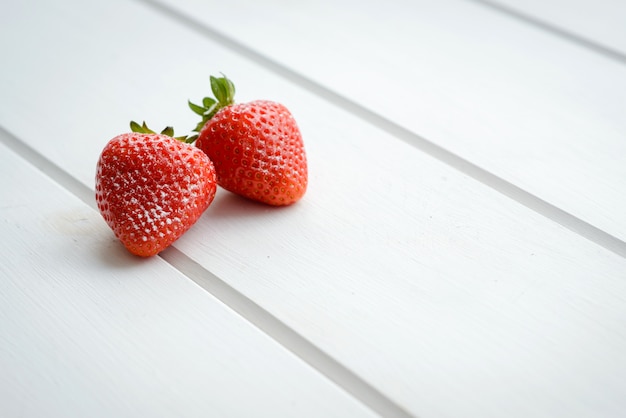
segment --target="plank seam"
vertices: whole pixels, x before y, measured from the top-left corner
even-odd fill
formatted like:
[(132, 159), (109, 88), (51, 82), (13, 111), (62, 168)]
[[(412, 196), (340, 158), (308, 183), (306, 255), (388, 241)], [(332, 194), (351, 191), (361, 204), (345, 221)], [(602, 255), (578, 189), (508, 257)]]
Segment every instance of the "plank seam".
[[(158, 255), (162, 259), (195, 283), (201, 288), (219, 300), (244, 319), (270, 338), (331, 381), (338, 387), (369, 408), (382, 416), (404, 418), (413, 416), (339, 362), (324, 352), (319, 348), (255, 302), (177, 249), (175, 244)], [(93, 191), (73, 176), (0, 125), (0, 141), (38, 170), (93, 209), (98, 211)]]
[(168, 16), (185, 27), (216, 42), (222, 46), (280, 76), (284, 79), (352, 114), (363, 121), (397, 138), (511, 199), (579, 235), (626, 259), (626, 242), (536, 196), (529, 192), (417, 134), (399, 124), (332, 90), (272, 59), (258, 52), (229, 36), (158, 0), (136, 0)]
[(626, 64), (626, 54), (574, 33), (537, 18), (531, 16), (513, 8), (500, 4), (494, 1), (486, 0), (468, 0), (489, 9), (508, 16), (545, 32), (549, 33), (569, 42), (624, 64)]
[(175, 247), (174, 245), (161, 253), (161, 257), (188, 277), (205, 290), (213, 295), (278, 343), (322, 374), (356, 399), (379, 414), (386, 417), (409, 417), (413, 416), (343, 365), (256, 303), (232, 287)]
[[(67, 191), (78, 198), (94, 210), (98, 210), (95, 199), (95, 193), (87, 186), (75, 178), (66, 171), (60, 167), (26, 143), (22, 141), (15, 135), (3, 126), (0, 126), (0, 141), (6, 146), (20, 156), (34, 167), (34, 168), (43, 173)], [(95, 181), (95, 167), (94, 169), (94, 183)]]

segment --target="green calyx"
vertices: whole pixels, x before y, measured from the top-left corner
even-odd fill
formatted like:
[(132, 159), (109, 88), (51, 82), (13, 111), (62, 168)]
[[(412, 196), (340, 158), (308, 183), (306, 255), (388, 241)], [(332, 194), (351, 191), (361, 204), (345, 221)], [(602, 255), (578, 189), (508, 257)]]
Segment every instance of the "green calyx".
[[(173, 127), (168, 126), (160, 132), (160, 134), (169, 136), (179, 141), (191, 144), (197, 139), (201, 130), (208, 121), (221, 109), (227, 106), (234, 104), (235, 87), (231, 80), (222, 74), (222, 77), (218, 77), (210, 76), (211, 89), (215, 97), (204, 97), (201, 106), (188, 101), (188, 105), (192, 111), (203, 118), (196, 126), (191, 135), (175, 137)], [(148, 127), (145, 121), (141, 124), (131, 120), (130, 125), (131, 131), (136, 133), (153, 134), (157, 133)]]
[[(155, 134), (158, 133), (148, 127), (145, 120), (141, 125), (134, 121), (131, 121), (130, 124), (131, 131), (137, 133)], [(190, 140), (191, 136), (180, 136), (176, 137), (174, 133), (174, 128), (170, 126), (166, 126), (160, 133), (160, 134), (172, 137), (173, 138), (182, 142), (191, 143), (196, 139)]]
[[(199, 133), (206, 123), (221, 109), (230, 105), (234, 104), (235, 87), (231, 80), (222, 74), (222, 77), (218, 77), (210, 76), (211, 89), (213, 93), (214, 97), (205, 97), (202, 101), (202, 105), (195, 104), (188, 100), (188, 104), (191, 110), (202, 118), (193, 131)], [(192, 142), (198, 137), (198, 133), (188, 137)]]

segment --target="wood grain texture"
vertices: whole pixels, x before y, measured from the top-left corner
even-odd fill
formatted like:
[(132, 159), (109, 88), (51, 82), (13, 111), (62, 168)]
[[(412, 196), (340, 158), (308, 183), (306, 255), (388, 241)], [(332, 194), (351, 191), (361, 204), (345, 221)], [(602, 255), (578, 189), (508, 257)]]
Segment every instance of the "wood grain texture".
[(0, 414), (4, 417), (96, 417), (305, 416), (375, 416), (352, 398), (259, 331), (159, 258), (140, 261), (121, 248), (97, 213), (59, 187), (0, 144), (0, 227), (2, 260), (0, 270)]
[(556, 0), (543, 1), (537, 0), (497, 0), (492, 3), (504, 6), (515, 12), (519, 12), (531, 18), (573, 35), (577, 36), (619, 53), (626, 59), (626, 3), (620, 0), (578, 0), (574, 1)]
[(255, 51), (356, 102), (398, 124), (624, 241), (626, 237), (626, 200), (622, 191), (626, 189), (626, 168), (622, 156), (626, 154), (624, 109), (626, 105), (626, 65), (521, 21), (478, 4), (461, 0), (431, 1), (326, 1), (286, 4), (281, 1), (254, 3), (244, 1), (213, 4), (198, 0), (159, 1), (147, 3), (163, 3), (246, 45)]
[[(620, 378), (626, 371), (626, 308), (626, 261), (567, 230), (374, 127), (140, 3), (113, 1), (91, 5), (40, 2), (37, 15), (16, 3), (11, 13), (29, 25), (4, 25), (2, 30), (21, 38), (20, 48), (0, 38), (9, 60), (4, 70), (12, 82), (0, 80), (3, 96), (0, 123), (92, 188), (96, 156), (106, 141), (125, 127), (127, 119), (145, 116), (148, 122), (193, 126), (193, 116), (185, 107), (185, 99), (202, 97), (208, 89), (208, 72), (224, 71), (237, 82), (240, 100), (267, 98), (285, 102), (301, 124), (310, 161), (311, 183), (305, 199), (291, 208), (272, 209), (244, 201), (222, 191), (200, 222), (175, 246), (417, 416), (527, 417), (531, 416), (618, 417), (625, 408), (626, 391)], [(367, 86), (367, 65), (350, 75)], [(468, 120), (457, 112), (447, 116), (451, 125)], [(43, 39), (30, 34), (27, 27), (37, 27), (49, 36)], [(491, 106), (494, 92), (486, 91), (485, 104)], [(558, 163), (549, 174), (564, 176)], [(20, 49), (30, 47), (37, 53), (21, 54)], [(54, 109), (46, 112), (51, 99), (56, 99)], [(41, 116), (32, 124), (33, 112)]]

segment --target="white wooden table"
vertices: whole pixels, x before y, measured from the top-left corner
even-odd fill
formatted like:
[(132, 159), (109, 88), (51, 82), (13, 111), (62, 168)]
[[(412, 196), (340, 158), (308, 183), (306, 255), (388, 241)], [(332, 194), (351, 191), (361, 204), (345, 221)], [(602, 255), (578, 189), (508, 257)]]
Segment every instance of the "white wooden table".
[[(343, 0), (287, 1), (125, 0), (89, 1), (4, 0), (0, 6), (0, 408), (1, 417), (350, 417), (375, 416), (460, 417), (626, 417), (626, 3), (620, 0), (489, 0)], [(302, 129), (309, 159), (310, 188), (302, 201), (280, 211), (252, 204), (221, 191), (198, 223), (168, 250), (150, 259), (138, 259), (125, 252), (95, 208), (93, 192), (96, 160), (106, 141), (127, 129), (130, 119), (187, 129), (197, 122), (185, 104), (209, 93), (209, 75), (221, 72), (235, 81), (238, 101), (273, 99), (288, 105)]]

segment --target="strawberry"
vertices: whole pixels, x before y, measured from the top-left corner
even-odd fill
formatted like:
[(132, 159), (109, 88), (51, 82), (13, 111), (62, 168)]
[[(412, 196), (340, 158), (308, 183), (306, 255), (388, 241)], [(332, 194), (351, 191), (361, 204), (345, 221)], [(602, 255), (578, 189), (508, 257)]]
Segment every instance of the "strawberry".
[(148, 129), (146, 125), (140, 126), (132, 121), (131, 128), (133, 132), (122, 134), (110, 140), (103, 150), (97, 164), (96, 185), (96, 195), (97, 205), (102, 215), (117, 237), (132, 254), (145, 257), (155, 255), (169, 246), (194, 224), (213, 200), (216, 190), (216, 177), (214, 167), (205, 153), (193, 146), (173, 137), (173, 129), (167, 128), (160, 135)]
[(233, 83), (225, 77), (216, 78), (211, 76), (211, 86), (215, 99), (208, 97), (203, 99), (202, 106), (189, 102), (190, 108), (202, 117), (202, 121), (196, 126), (197, 138), (196, 146), (204, 151), (215, 165), (218, 184), (227, 190), (254, 200), (273, 205), (289, 205), (299, 200), (305, 193), (308, 181), (307, 162), (301, 133), (292, 115), (284, 105), (270, 101), (261, 100), (238, 104), (234, 104), (235, 89)]

